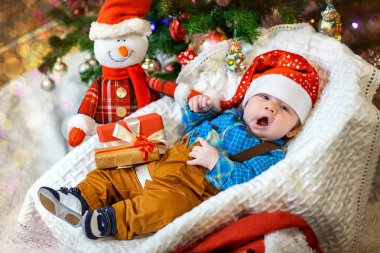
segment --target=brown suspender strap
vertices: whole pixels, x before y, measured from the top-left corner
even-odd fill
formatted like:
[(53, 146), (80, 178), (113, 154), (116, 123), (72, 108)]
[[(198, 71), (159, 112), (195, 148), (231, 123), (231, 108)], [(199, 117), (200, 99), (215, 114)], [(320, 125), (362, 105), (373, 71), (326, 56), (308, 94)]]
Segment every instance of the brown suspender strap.
[(252, 147), (245, 150), (229, 158), (233, 161), (239, 162), (241, 163), (251, 158), (256, 156), (261, 155), (270, 151), (277, 149), (282, 149), (281, 146), (277, 145), (273, 143), (267, 142), (263, 142), (263, 143)]

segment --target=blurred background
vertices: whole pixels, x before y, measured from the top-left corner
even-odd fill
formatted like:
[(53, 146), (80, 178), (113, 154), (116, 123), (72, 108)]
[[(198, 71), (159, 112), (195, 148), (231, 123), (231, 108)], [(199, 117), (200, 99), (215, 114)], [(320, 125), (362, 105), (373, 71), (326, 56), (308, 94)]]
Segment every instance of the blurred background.
[[(0, 221), (5, 221), (8, 229), (0, 231), (0, 238), (6, 238), (12, 228), (19, 207), (30, 184), (70, 150), (66, 143), (68, 119), (75, 114), (89, 83), (100, 74), (101, 69), (92, 53), (92, 42), (88, 38), (89, 24), (96, 19), (102, 0), (1, 0), (0, 5), (0, 203), (1, 208)], [(196, 55), (209, 46), (225, 39), (236, 38), (242, 43), (253, 43), (260, 32), (259, 27), (267, 28), (277, 24), (285, 23), (308, 22), (318, 31), (340, 41), (370, 64), (380, 69), (380, 0), (355, 1), (341, 0), (314, 1), (302, 0), (296, 1), (268, 0), (264, 1), (214, 0), (161, 0), (153, 2), (147, 18), (151, 22), (153, 33), (149, 38), (150, 45), (148, 53), (142, 65), (147, 74), (174, 80), (184, 62), (176, 58), (191, 49)], [(229, 62), (228, 70), (235, 71), (238, 66), (236, 62)], [(379, 90), (374, 100), (375, 105), (380, 109), (380, 94)]]

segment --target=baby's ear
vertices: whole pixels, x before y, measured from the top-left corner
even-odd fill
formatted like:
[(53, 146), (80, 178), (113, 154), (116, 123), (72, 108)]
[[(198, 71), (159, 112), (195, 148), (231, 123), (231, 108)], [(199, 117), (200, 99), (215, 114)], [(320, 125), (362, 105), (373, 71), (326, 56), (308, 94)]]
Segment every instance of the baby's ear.
[(298, 122), (286, 135), (286, 137), (291, 138), (295, 136), (300, 130), (302, 125), (301, 124), (299, 120)]

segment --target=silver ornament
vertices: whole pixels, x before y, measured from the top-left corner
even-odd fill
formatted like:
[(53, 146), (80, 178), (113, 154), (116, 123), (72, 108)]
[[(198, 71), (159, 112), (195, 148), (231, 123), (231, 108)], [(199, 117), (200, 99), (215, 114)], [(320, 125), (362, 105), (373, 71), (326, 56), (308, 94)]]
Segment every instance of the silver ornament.
[(87, 71), (91, 68), (91, 66), (87, 61), (79, 65), (79, 71), (81, 74)]
[(54, 81), (50, 78), (46, 76), (44, 77), (43, 77), (40, 85), (42, 89), (46, 91), (50, 91), (54, 89), (55, 87), (56, 86)]

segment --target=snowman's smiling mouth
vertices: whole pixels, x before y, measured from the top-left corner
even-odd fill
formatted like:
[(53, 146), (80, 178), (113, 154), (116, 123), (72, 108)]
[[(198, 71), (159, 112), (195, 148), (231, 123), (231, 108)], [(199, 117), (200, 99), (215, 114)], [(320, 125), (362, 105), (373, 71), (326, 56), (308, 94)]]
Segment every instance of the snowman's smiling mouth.
[(116, 62), (122, 62), (127, 60), (131, 57), (134, 52), (133, 49), (130, 54), (125, 58), (121, 60), (118, 60), (114, 59), (111, 55), (111, 51), (108, 51), (108, 56), (109, 54), (110, 59)]

